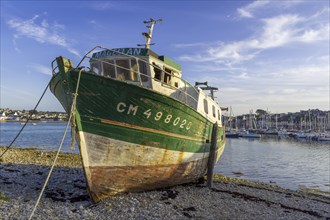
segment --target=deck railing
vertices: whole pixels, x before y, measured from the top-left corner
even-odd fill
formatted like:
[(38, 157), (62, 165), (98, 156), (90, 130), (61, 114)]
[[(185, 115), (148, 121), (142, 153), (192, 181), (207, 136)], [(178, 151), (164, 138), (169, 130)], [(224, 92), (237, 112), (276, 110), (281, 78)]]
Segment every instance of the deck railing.
[[(98, 61), (101, 63), (105, 63), (109, 65), (123, 69), (130, 72), (134, 71), (133, 72), (138, 75), (137, 80), (133, 81), (125, 80), (127, 82), (139, 85), (139, 86), (150, 89), (150, 86), (146, 86), (146, 81), (148, 82), (155, 81), (160, 82), (162, 86), (169, 88), (174, 91), (170, 94), (170, 97), (174, 98), (182, 102), (195, 109), (197, 109), (198, 98), (199, 90), (193, 86), (188, 82), (179, 77), (176, 76), (171, 73), (164, 70), (146, 60), (141, 57), (131, 55), (115, 50), (99, 46), (97, 46), (88, 52), (82, 59), (78, 64), (76, 68), (81, 68), (80, 66), (86, 58), (94, 61)], [(107, 61), (101, 58), (96, 58), (89, 55), (93, 54), (98, 50), (108, 50), (118, 54), (118, 58), (127, 57), (135, 60), (137, 65), (137, 69), (136, 71), (127, 68), (123, 66), (118, 65), (114, 63), (107, 62)], [(165, 73), (171, 76), (178, 83), (178, 87), (172, 85), (156, 78), (150, 75), (144, 73), (140, 71), (139, 61), (145, 63), (145, 65), (149, 66), (150, 72), (152, 68), (156, 68), (162, 71), (162, 80)], [(52, 71), (53, 75), (57, 74), (56, 70), (59, 68), (53, 64), (55, 60), (52, 63)], [(148, 80), (144, 81), (140, 78), (149, 78)], [(101, 72), (104, 75), (103, 69)], [(92, 69), (89, 71), (93, 73)], [(162, 92), (161, 90), (157, 92)]]

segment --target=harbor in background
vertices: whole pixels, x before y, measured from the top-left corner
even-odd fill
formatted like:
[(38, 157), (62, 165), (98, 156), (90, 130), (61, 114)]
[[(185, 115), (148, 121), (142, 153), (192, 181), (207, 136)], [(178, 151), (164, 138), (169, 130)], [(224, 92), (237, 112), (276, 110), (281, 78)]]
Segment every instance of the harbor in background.
[(224, 122), (223, 122), (226, 127), (226, 138), (236, 138), (240, 137), (249, 138), (261, 138), (261, 135), (269, 135), (283, 137), (293, 137), (299, 139), (305, 139), (317, 141), (330, 141), (330, 111), (322, 111), (318, 109), (307, 110), (303, 110), (299, 112), (293, 113), (290, 112), (286, 114), (273, 114), (269, 111), (259, 109), (255, 112), (252, 110), (247, 114), (236, 116), (234, 115), (231, 106), (229, 111), (223, 118)]

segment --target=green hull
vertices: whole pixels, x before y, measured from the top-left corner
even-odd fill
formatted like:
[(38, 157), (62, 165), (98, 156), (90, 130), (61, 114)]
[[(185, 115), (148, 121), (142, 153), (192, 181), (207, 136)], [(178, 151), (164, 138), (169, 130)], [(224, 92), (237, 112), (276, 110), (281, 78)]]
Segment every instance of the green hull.
[[(84, 131), (103, 136), (133, 143), (173, 150), (192, 152), (208, 152), (210, 146), (211, 132), (213, 124), (194, 110), (188, 106), (171, 98), (144, 88), (123, 82), (82, 72), (77, 99), (78, 127), (79, 131)], [(63, 75), (58, 75), (54, 77), (50, 86), (51, 90), (59, 100), (69, 114), (72, 102), (72, 94), (75, 91), (78, 74), (76, 70)], [(224, 141), (224, 131), (222, 127), (218, 128), (218, 147), (222, 145), (221, 142)]]
[[(207, 167), (208, 154), (210, 150), (211, 134), (213, 124), (195, 110), (183, 103), (172, 98), (142, 87), (113, 79), (96, 75), (82, 71), (76, 105), (76, 120), (78, 136), (76, 137), (79, 145), (90, 195), (95, 202), (114, 194), (125, 191), (137, 191), (162, 187), (193, 181), (205, 175)], [(50, 89), (61, 103), (69, 114), (72, 103), (72, 94), (76, 89), (79, 70), (71, 70), (67, 72), (54, 75), (50, 85)], [(218, 160), (224, 148), (225, 139), (224, 128), (218, 127), (217, 158)]]

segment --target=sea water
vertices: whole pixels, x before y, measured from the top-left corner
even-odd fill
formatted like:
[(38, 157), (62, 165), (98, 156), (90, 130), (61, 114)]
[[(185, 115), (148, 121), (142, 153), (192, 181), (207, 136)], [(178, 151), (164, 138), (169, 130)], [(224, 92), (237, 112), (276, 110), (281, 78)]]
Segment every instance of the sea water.
[[(27, 148), (36, 148), (44, 150), (57, 151), (61, 143), (67, 123), (63, 122), (37, 122), (35, 123), (28, 123), (21, 133), (12, 146), (16, 147)], [(8, 146), (13, 140), (21, 129), (25, 123), (13, 122), (0, 122), (0, 146)], [(73, 152), (70, 148), (71, 144), (71, 127), (69, 127), (62, 146), (61, 152), (66, 152), (79, 153), (79, 150), (76, 144)]]
[[(325, 191), (329, 191), (330, 185), (330, 142), (322, 142), (302, 140), (298, 140), (291, 138), (280, 138), (276, 136), (269, 137), (263, 136), (261, 139), (231, 139), (227, 138), (224, 152), (220, 160), (215, 166), (214, 171), (227, 176), (238, 177), (244, 179), (269, 183), (273, 183), (283, 187), (296, 190), (303, 187), (319, 189)], [(66, 126), (66, 122), (58, 123), (44, 123), (40, 122), (35, 124), (29, 123), (14, 143), (12, 147), (18, 147), (25, 148), (30, 147), (53, 151), (57, 150), (61, 142)], [(8, 146), (16, 136), (23, 124), (16, 122), (2, 122), (0, 125), (0, 146)], [(61, 152), (67, 152), (80, 153), (77, 144), (74, 151), (70, 151), (71, 135), (69, 128)]]
[(295, 190), (306, 188), (318, 189), (323, 191), (330, 192), (330, 142), (322, 142), (307, 140), (296, 139), (288, 137), (266, 136), (262, 136), (261, 139), (231, 139), (227, 138), (224, 153), (220, 160), (215, 166), (215, 172), (228, 176), (274, 184), (287, 188)]

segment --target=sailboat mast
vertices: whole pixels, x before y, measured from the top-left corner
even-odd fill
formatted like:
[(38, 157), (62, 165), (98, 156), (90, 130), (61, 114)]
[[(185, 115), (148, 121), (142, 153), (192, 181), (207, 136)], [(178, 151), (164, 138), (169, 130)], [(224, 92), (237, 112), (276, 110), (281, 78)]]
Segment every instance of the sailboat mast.
[(276, 116), (275, 120), (276, 119), (275, 125), (276, 131), (278, 129), (277, 122), (278, 122), (277, 119), (277, 112), (275, 116)]
[(312, 130), (312, 124), (311, 120), (310, 109), (309, 110), (309, 129)]
[(231, 132), (232, 126), (232, 107), (230, 106), (229, 120), (229, 126)]

